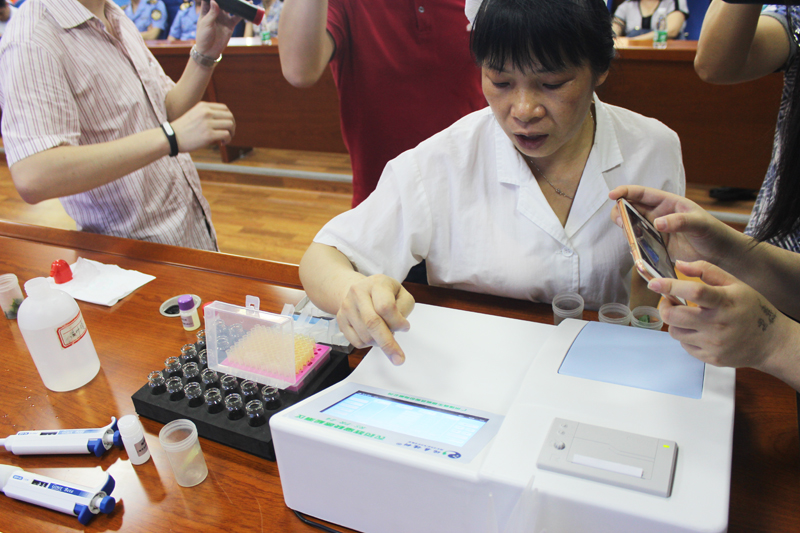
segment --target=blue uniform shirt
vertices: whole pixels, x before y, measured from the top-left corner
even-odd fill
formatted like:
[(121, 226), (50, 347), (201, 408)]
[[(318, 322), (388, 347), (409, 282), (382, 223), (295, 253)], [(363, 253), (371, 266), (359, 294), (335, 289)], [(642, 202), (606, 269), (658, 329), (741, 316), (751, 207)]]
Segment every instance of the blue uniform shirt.
[(140, 2), (135, 13), (134, 13), (130, 4), (124, 6), (124, 11), (128, 18), (132, 20), (140, 33), (148, 30), (151, 25), (163, 31), (166, 27), (167, 13), (165, 5), (162, 0), (140, 0)]
[(196, 37), (196, 32), (199, 15), (196, 10), (194, 3), (187, 2), (181, 6), (181, 10), (176, 15), (173, 21), (169, 34), (169, 36), (179, 40), (194, 40)]

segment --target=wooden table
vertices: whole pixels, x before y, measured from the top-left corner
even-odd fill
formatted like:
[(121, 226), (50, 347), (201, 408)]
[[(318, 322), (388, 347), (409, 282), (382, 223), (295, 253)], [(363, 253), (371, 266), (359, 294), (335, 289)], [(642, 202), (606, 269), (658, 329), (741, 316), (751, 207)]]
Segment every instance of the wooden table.
[[(195, 336), (184, 331), (177, 319), (161, 317), (157, 309), (164, 299), (182, 293), (196, 293), (205, 301), (243, 302), (248, 293), (261, 297), (261, 308), (278, 313), (284, 303), (301, 299), (296, 266), (73, 232), (0, 222), (0, 273), (14, 272), (23, 280), (48, 275), (51, 262), (59, 258), (72, 262), (79, 256), (155, 275), (155, 279), (112, 307), (79, 303), (103, 366), (97, 378), (74, 392), (56, 393), (46, 390), (38, 376), (15, 321), (0, 319), (0, 340), (3, 356), (0, 374), (5, 381), (0, 389), (0, 438), (25, 429), (81, 428), (106, 426), (111, 417), (133, 413), (130, 396), (145, 383), (147, 374)], [(90, 456), (16, 456), (0, 450), (1, 463), (16, 465), (39, 474), (91, 486), (98, 484), (107, 470), (116, 480), (117, 509), (111, 514), (95, 517), (88, 527), (82, 529), (76, 519), (0, 496), (0, 530), (6, 533), (52, 531), (228, 531), (316, 531), (298, 520), (284, 504), (276, 464), (201, 438), (201, 444), (209, 469), (209, 478), (194, 488), (179, 488), (157, 439), (162, 424), (142, 418), (152, 457), (148, 463), (133, 468), (122, 450), (114, 447), (101, 458)], [(800, 460), (793, 391), (778, 381), (757, 371), (738, 371), (730, 520), (730, 532), (800, 532)], [(419, 302), (552, 323), (549, 306), (457, 291), (408, 285)]]

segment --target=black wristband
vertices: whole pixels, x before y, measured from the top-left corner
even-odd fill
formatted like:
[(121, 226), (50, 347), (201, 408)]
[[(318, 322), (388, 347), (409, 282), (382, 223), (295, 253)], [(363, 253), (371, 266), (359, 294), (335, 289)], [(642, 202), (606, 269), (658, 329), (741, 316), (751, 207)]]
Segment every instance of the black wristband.
[(170, 147), (170, 156), (174, 157), (178, 155), (179, 151), (177, 139), (174, 131), (171, 126), (169, 122), (165, 122), (160, 125), (163, 131), (167, 137)]

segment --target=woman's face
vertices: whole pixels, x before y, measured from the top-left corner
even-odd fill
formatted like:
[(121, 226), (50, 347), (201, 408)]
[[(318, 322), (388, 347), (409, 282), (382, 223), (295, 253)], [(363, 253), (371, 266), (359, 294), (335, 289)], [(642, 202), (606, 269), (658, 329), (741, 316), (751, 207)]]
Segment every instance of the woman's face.
[(571, 156), (585, 142), (591, 143), (592, 135), (580, 135), (582, 128), (592, 128), (592, 123), (587, 119), (595, 87), (603, 83), (606, 73), (596, 78), (588, 65), (576, 67), (572, 65), (559, 72), (548, 72), (541, 70), (521, 71), (508, 63), (502, 72), (482, 67), (482, 84), (484, 94), (496, 118), (506, 134), (522, 154), (536, 160)]

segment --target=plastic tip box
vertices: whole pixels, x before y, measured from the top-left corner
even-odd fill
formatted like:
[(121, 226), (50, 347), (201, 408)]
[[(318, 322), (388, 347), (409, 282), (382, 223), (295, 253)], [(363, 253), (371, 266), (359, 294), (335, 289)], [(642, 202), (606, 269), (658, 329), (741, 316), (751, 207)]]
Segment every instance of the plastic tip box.
[(247, 295), (245, 307), (215, 301), (205, 307), (204, 311), (208, 366), (215, 370), (253, 381), (287, 390), (296, 391), (329, 359), (330, 347), (317, 345), (312, 338), (294, 333), (294, 322), (292, 318), (259, 310), (260, 299)]

